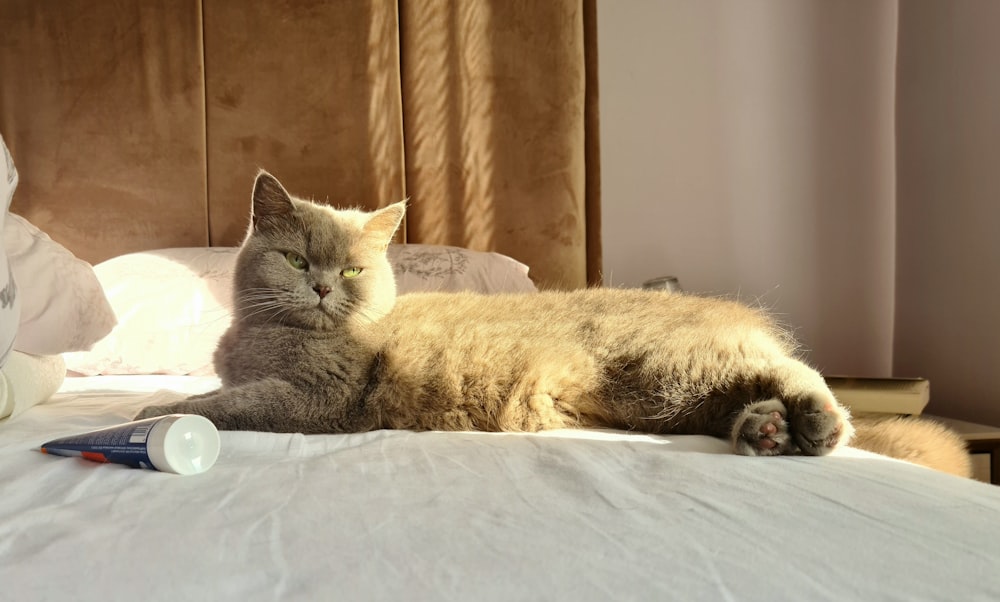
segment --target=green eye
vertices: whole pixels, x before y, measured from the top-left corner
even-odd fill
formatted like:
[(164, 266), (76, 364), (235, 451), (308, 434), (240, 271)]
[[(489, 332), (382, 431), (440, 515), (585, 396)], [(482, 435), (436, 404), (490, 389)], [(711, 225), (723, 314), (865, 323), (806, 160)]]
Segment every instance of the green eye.
[(361, 274), (364, 268), (356, 267), (353, 267), (345, 269), (341, 272), (342, 277), (349, 279), (354, 278)]
[(293, 252), (287, 252), (285, 255), (287, 262), (294, 268), (298, 270), (305, 270), (308, 266), (308, 262), (301, 256)]

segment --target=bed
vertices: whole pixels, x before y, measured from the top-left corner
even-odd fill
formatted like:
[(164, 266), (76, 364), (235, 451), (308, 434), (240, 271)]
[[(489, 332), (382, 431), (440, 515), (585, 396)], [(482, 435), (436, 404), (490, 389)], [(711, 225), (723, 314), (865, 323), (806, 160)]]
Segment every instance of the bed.
[[(12, 410), (0, 424), (0, 584), (9, 599), (146, 599), (265, 600), (370, 599), (508, 600), (516, 599), (629, 600), (671, 599), (1000, 600), (1000, 488), (854, 449), (844, 448), (827, 457), (751, 458), (731, 455), (726, 442), (702, 436), (655, 436), (600, 429), (511, 434), (380, 431), (349, 436), (221, 432), (221, 457), (207, 473), (185, 476), (41, 454), (38, 446), (51, 439), (128, 421), (143, 406), (210, 390), (219, 384), (210, 362), (215, 340), (229, 322), (229, 282), (235, 247), (161, 249), (120, 255), (92, 268), (22, 218), (8, 213), (4, 230), (8, 255), (29, 306), (3, 376)], [(442, 246), (403, 244), (390, 247), (401, 291), (466, 289), (534, 293), (527, 266), (503, 255)], [(63, 284), (55, 299), (28, 298), (49, 280)], [(63, 297), (90, 300), (83, 315), (78, 304), (55, 304)], [(90, 349), (51, 354), (58, 345)]]
[[(386, 58), (372, 48), (415, 51), (434, 46), (440, 13), (419, 18), (420, 3), (260, 2), (250, 12), (242, 2), (202, 1), (52, 4), (18, 0), (0, 20), (1, 130), (13, 152), (0, 161), (0, 199), (11, 207), (2, 224), (9, 271), (0, 270), (0, 351), (6, 350), (0, 383), (0, 599), (21, 600), (663, 600), (1000, 600), (1000, 488), (847, 447), (827, 457), (750, 458), (732, 455), (724, 441), (701, 436), (658, 436), (603, 430), (510, 434), (381, 431), (347, 436), (222, 432), (219, 461), (203, 474), (183, 476), (42, 454), (38, 446), (53, 438), (122, 423), (145, 407), (217, 387), (210, 354), (229, 321), (228, 293), (234, 247), (247, 223), (250, 185), (257, 167), (268, 167), (298, 194), (388, 203), (410, 194), (419, 215), (392, 251), (400, 291), (474, 289), (532, 294), (536, 287), (585, 286), (600, 269), (589, 196), (600, 187), (589, 129), (573, 126), (567, 149), (536, 138), (544, 128), (511, 128), (528, 95), (478, 111), (448, 103), (467, 98), (471, 79), (507, 85), (527, 79), (542, 93), (594, 69), (566, 69), (552, 53), (594, 58), (566, 34), (528, 36), (538, 47), (510, 50), (525, 29), (549, 21), (586, 26), (593, 2), (542, 2), (533, 18), (504, 22), (507, 3), (491, 3), (489, 31), (503, 37), (505, 52), (453, 53), (452, 57), (543, 57), (552, 72), (536, 74), (533, 61), (516, 65), (518, 77), (470, 78), (446, 87), (433, 75), (449, 61), (390, 61), (395, 77), (372, 76)], [(480, 119), (447, 132), (467, 137), (438, 136), (426, 123), (438, 117)], [(591, 114), (584, 104), (551, 97), (540, 103), (562, 116)], [(457, 3), (466, 12), (443, 21), (475, 28), (482, 3)], [(376, 117), (405, 114), (398, 124), (419, 129), (408, 139)], [(383, 23), (419, 28), (385, 43)], [(294, 71), (270, 57), (302, 47)], [(467, 161), (437, 157), (437, 141), (465, 153)], [(455, 200), (464, 194), (489, 208), (489, 217)], [(566, 124), (547, 113), (536, 120), (556, 131)], [(333, 90), (321, 76), (328, 71), (341, 75)], [(487, 143), (472, 139), (493, 120)], [(335, 112), (322, 103), (327, 97), (342, 101)], [(558, 195), (569, 206), (547, 212)], [(244, 45), (241, 34), (267, 43)], [(418, 85), (402, 94), (397, 81)], [(423, 95), (432, 107), (410, 104)]]

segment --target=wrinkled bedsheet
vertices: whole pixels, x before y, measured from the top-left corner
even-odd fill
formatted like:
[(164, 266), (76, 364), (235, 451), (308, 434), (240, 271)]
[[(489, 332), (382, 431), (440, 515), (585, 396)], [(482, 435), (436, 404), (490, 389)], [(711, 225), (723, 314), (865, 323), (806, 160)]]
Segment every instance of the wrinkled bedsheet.
[(558, 431), (540, 434), (420, 433), (394, 431), (319, 436), (224, 431), (218, 464), (202, 475), (182, 476), (41, 454), (36, 447), (49, 439), (127, 421), (141, 406), (215, 388), (217, 381), (204, 377), (68, 377), (59, 395), (0, 426), (0, 599), (21, 600), (426, 600), (1000, 600), (1000, 489), (850, 448), (828, 457), (747, 458), (731, 455), (725, 442), (700, 436), (654, 436), (604, 431)]

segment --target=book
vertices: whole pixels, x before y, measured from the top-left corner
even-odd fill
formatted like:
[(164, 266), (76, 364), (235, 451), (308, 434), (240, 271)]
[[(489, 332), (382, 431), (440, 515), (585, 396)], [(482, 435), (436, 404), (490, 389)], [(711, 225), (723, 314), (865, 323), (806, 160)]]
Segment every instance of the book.
[(841, 403), (849, 408), (854, 415), (865, 414), (887, 414), (920, 415), (929, 401), (930, 388), (929, 381), (923, 378), (899, 378), (895, 377), (877, 378), (838, 376), (824, 376), (827, 384)]

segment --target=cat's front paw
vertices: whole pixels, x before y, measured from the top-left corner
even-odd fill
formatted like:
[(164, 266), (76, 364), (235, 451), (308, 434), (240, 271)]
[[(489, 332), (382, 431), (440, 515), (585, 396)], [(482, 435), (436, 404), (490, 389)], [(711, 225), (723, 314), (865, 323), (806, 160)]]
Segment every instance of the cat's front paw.
[(132, 420), (141, 420), (175, 413), (170, 405), (150, 405), (142, 409)]
[(792, 453), (794, 446), (786, 420), (787, 409), (783, 403), (775, 398), (747, 405), (738, 417), (733, 427), (731, 437), (734, 450), (738, 454), (750, 456), (770, 456)]

